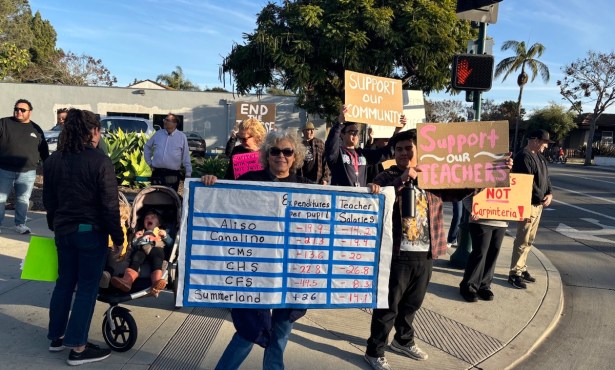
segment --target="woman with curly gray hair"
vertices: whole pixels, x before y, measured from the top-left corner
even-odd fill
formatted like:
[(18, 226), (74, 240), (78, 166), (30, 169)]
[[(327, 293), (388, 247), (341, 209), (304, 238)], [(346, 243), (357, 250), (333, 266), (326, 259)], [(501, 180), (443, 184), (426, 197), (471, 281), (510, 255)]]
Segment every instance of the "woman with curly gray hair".
[[(237, 369), (249, 354), (255, 342), (265, 348), (263, 363), (263, 369), (284, 369), (283, 354), (294, 322), (305, 315), (306, 309), (254, 309), (234, 308), (231, 312), (233, 323), (237, 331), (234, 335), (216, 366), (216, 370)], [(302, 167), (306, 149), (294, 131), (286, 130), (270, 132), (261, 146), (260, 151), (260, 159), (264, 169), (243, 174), (237, 180), (307, 183), (314, 183), (310, 180), (296, 175), (296, 171)], [(204, 184), (210, 186), (216, 182), (217, 178), (213, 175), (205, 175), (200, 179)]]

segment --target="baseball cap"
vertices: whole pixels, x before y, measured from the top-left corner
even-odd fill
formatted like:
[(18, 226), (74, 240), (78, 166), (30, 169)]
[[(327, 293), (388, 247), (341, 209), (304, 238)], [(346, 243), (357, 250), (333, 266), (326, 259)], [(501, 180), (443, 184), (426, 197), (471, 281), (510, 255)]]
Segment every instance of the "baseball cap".
[(528, 137), (530, 139), (538, 139), (543, 141), (547, 141), (549, 143), (554, 143), (554, 141), (550, 140), (550, 135), (548, 131), (541, 129), (537, 129), (532, 132)]

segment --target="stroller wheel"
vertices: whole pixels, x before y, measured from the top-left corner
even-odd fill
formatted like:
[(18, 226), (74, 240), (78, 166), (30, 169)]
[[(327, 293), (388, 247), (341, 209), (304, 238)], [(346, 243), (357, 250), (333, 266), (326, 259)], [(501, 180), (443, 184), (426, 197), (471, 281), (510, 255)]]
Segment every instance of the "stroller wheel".
[(105, 312), (102, 327), (103, 336), (105, 341), (111, 349), (117, 352), (124, 352), (130, 350), (136, 342), (138, 333), (136, 323), (129, 310), (123, 307), (115, 306)]

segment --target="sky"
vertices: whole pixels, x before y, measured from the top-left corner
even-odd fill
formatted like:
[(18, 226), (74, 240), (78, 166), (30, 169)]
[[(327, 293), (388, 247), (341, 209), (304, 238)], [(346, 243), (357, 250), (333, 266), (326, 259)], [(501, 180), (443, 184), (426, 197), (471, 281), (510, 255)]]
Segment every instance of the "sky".
[[(224, 1), (194, 0), (29, 0), (32, 12), (40, 11), (43, 18), (49, 20), (57, 32), (57, 47), (79, 54), (85, 53), (101, 60), (118, 80), (117, 86), (127, 86), (135, 80), (155, 80), (158, 75), (171, 73), (177, 66), (181, 66), (186, 77), (201, 88), (224, 87), (219, 78), (219, 69), (223, 59), (236, 43), (243, 44), (243, 34), (254, 32), (257, 13), (267, 4), (268, 0), (228, 0)], [(494, 40), (493, 52), (496, 64), (504, 58), (514, 55), (512, 51), (500, 51), (502, 43), (509, 40), (524, 41), (528, 46), (538, 42), (545, 46), (545, 52), (539, 59), (547, 65), (550, 71), (550, 82), (544, 83), (540, 76), (525, 86), (522, 105), (529, 112), (546, 106), (551, 102), (569, 106), (561, 96), (555, 82), (562, 78), (562, 67), (587, 56), (589, 50), (607, 53), (615, 51), (615, 39), (612, 29), (615, 2), (611, 0), (505, 0), (500, 3), (497, 22), (488, 26), (486, 35)], [(494, 80), (491, 91), (483, 93), (483, 99), (492, 99), (497, 103), (518, 98), (519, 90), (515, 73), (502, 82), (501, 78)], [(453, 95), (437, 93), (428, 97), (433, 100), (464, 100), (465, 94)], [(226, 89), (232, 90), (227, 78)], [(586, 106), (584, 111), (591, 111), (592, 106)]]

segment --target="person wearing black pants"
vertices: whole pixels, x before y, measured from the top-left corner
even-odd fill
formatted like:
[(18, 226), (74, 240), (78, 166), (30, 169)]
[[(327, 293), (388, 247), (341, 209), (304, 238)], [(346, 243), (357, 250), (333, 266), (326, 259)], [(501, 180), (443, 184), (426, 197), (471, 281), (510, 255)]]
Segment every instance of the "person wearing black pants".
[(391, 268), (389, 282), (389, 309), (374, 309), (370, 329), (371, 335), (368, 340), (366, 353), (372, 357), (379, 357), (378, 354), (384, 353), (390, 331), (395, 327), (394, 340), (398, 343), (405, 343), (408, 348), (414, 347), (414, 330), (412, 325), (417, 311), (422, 306), (432, 274), (433, 260), (428, 252), (407, 252), (401, 251), (399, 255), (392, 256)]
[[(487, 301), (494, 300), (494, 295), (491, 289), (491, 283), (493, 279), (496, 263), (508, 223), (500, 220), (480, 220), (473, 215), (470, 215), (469, 231), (473, 247), (468, 259), (463, 278), (460, 284), (460, 293), (465, 300), (469, 302), (475, 302), (480, 298)], [(472, 205), (472, 197), (468, 197), (462, 202), (469, 211)]]

